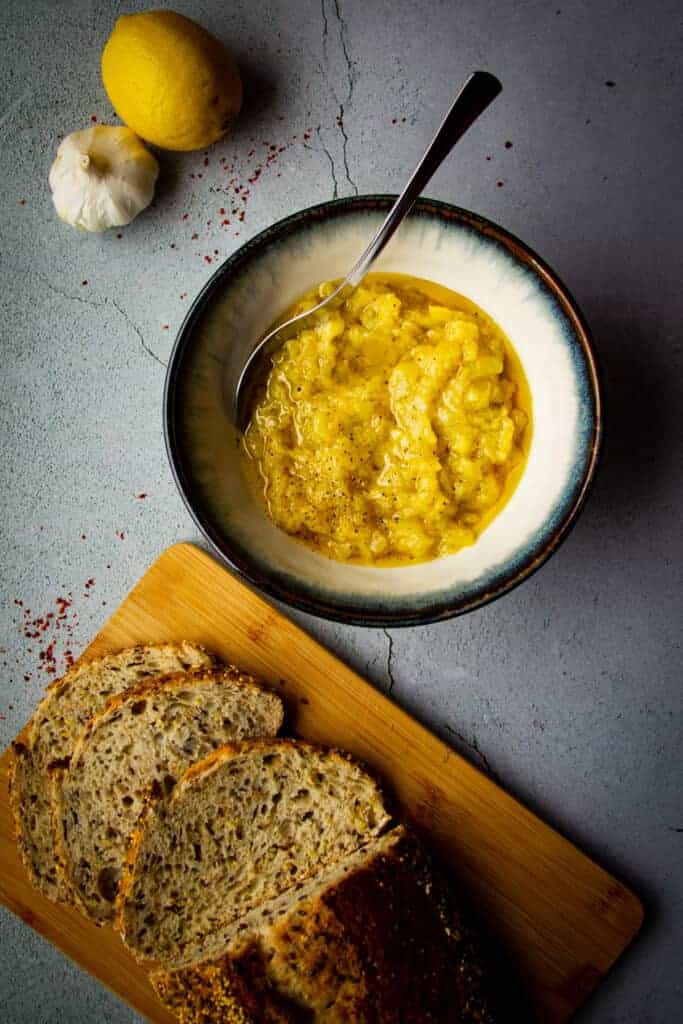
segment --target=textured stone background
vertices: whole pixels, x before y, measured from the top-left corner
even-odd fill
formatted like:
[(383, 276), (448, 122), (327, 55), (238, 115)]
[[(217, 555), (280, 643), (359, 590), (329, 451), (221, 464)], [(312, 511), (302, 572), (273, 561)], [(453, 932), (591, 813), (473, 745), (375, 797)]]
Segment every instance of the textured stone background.
[[(232, 137), (205, 154), (162, 155), (163, 174), (155, 207), (118, 236), (79, 237), (54, 217), (46, 177), (60, 135), (112, 116), (99, 78), (99, 55), (116, 15), (138, 4), (5, 0), (0, 13), (0, 265), (0, 489), (4, 505), (0, 531), (0, 742), (9, 742), (36, 703), (51, 668), (62, 671), (68, 649), (76, 655), (157, 554), (176, 539), (198, 539), (173, 485), (163, 449), (160, 411), (165, 362), (186, 307), (220, 260), (264, 227), (298, 208), (338, 195), (399, 189), (466, 73), (481, 65), (500, 75), (506, 91), (436, 177), (427, 192), (496, 219), (542, 253), (575, 293), (592, 327), (605, 371), (609, 424), (604, 460), (593, 496), (571, 538), (543, 570), (511, 595), (467, 617), (437, 626), (391, 632), (347, 628), (296, 616), (308, 629), (641, 893), (649, 916), (640, 940), (579, 1016), (584, 1024), (671, 1022), (680, 1019), (680, 958), (683, 945), (681, 759), (681, 329), (683, 306), (680, 276), (681, 75), (681, 20), (678, 0), (637, 3), (601, 0), (413, 2), (361, 0), (177, 0), (176, 8), (196, 17), (230, 44), (245, 72), (247, 105)], [(136, 1015), (4, 911), (0, 915), (0, 1019), (10, 1022), (132, 1022)], [(218, 188), (232, 175), (246, 184), (272, 144), (277, 156), (255, 181), (239, 218)], [(56, 611), (55, 599), (71, 594), (58, 632), (52, 620), (36, 642), (24, 638), (23, 623)]]

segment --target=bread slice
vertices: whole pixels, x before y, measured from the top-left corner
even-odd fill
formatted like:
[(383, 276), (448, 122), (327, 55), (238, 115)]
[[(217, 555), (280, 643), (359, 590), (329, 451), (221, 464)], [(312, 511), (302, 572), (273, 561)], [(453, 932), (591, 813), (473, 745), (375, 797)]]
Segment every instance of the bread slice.
[[(175, 969), (153, 971), (150, 976), (151, 983), (162, 1003), (185, 1024), (209, 1021), (213, 1024), (230, 1024), (234, 1021), (247, 1024), (312, 1020), (311, 1011), (296, 1012), (282, 982), (276, 986), (273, 975), (280, 973), (281, 965), (272, 948), (272, 934), (286, 922), (303, 937), (311, 929), (302, 927), (308, 907), (320, 899), (324, 893), (370, 861), (377, 852), (391, 848), (402, 831), (400, 827), (375, 839), (347, 856), (257, 907), (234, 924), (227, 934), (227, 945), (220, 955)], [(240, 969), (240, 963), (250, 961), (255, 968), (255, 952), (259, 948), (274, 966), (271, 975), (259, 970), (245, 971)], [(317, 963), (321, 984), (326, 985), (327, 957), (325, 964)]]
[(244, 921), (223, 955), (212, 960), (152, 974), (152, 983), (163, 1004), (185, 1024), (275, 1022), (291, 1024), (397, 1024), (442, 1024), (448, 1022), (491, 1024), (497, 1019), (487, 987), (482, 958), (462, 921), (447, 885), (427, 858), (415, 837), (399, 827), (308, 883), (267, 904)]
[(129, 848), (127, 863), (119, 890), (117, 924), (128, 947), (137, 958), (172, 967), (204, 958), (224, 948), (234, 923), (257, 906), (361, 846), (384, 829), (389, 819), (376, 783), (348, 756), (294, 740), (250, 741), (223, 748), (188, 770), (177, 784), (169, 800), (147, 805)]
[(51, 768), (51, 799), (58, 868), (69, 890), (70, 901), (100, 925), (113, 919), (114, 901), (129, 840), (151, 787), (169, 793), (176, 780), (190, 765), (231, 741), (276, 735), (282, 725), (283, 709), (280, 698), (234, 667), (163, 677), (116, 696), (86, 726), (75, 746), (69, 766)]
[(182, 642), (133, 647), (89, 662), (80, 662), (61, 679), (51, 684), (24, 731), (14, 744), (14, 756), (10, 772), (10, 791), (18, 845), (23, 862), (34, 885), (50, 898), (56, 901), (62, 892), (56, 872), (46, 768), (53, 762), (68, 758), (78, 736), (89, 719), (102, 708), (112, 696), (140, 683), (143, 679), (180, 671), (212, 666), (214, 660), (204, 649), (194, 644)]

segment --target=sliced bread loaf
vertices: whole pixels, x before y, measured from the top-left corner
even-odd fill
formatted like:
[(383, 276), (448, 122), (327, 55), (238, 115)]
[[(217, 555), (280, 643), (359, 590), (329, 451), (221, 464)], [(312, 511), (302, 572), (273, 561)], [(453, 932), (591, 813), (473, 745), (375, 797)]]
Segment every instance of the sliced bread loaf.
[(214, 960), (153, 974), (152, 983), (163, 1003), (185, 1024), (216, 1024), (276, 1022), (291, 1024), (445, 1024), (491, 1024), (496, 1018), (485, 984), (482, 959), (462, 922), (447, 886), (433, 868), (416, 839), (399, 827), (312, 881), (266, 905), (244, 921), (226, 951)]
[(138, 959), (152, 959), (168, 967), (203, 959), (225, 948), (235, 922), (257, 906), (355, 850), (381, 832), (389, 819), (376, 783), (346, 755), (292, 740), (254, 741), (223, 748), (188, 770), (177, 784), (169, 800), (149, 804), (132, 839), (118, 897), (117, 925), (127, 945)]
[(53, 762), (68, 758), (78, 736), (89, 719), (102, 708), (111, 697), (137, 684), (143, 679), (170, 673), (211, 666), (214, 660), (204, 649), (192, 643), (171, 643), (135, 647), (91, 661), (79, 663), (62, 678), (51, 685), (22, 734), (14, 745), (14, 756), (10, 774), (10, 790), (20, 854), (32, 882), (50, 899), (59, 899), (61, 890), (56, 871), (46, 768)]
[(58, 866), (74, 903), (99, 924), (112, 920), (114, 902), (129, 839), (152, 787), (168, 793), (185, 769), (224, 744), (248, 738), (275, 736), (282, 724), (283, 710), (281, 699), (235, 668), (230, 667), (159, 678), (115, 697), (84, 728), (67, 767), (54, 766), (50, 771), (53, 822)]

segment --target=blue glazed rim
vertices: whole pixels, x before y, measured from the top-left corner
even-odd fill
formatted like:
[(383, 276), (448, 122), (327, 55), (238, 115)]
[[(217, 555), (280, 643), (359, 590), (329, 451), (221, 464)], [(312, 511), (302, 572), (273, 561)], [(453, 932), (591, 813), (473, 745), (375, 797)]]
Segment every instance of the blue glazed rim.
[(415, 597), (389, 598), (385, 607), (361, 608), (351, 601), (303, 588), (298, 581), (276, 571), (264, 571), (249, 550), (217, 529), (200, 502), (184, 459), (178, 435), (177, 396), (184, 357), (192, 341), (194, 329), (211, 299), (227, 278), (239, 275), (260, 251), (287, 238), (305, 225), (359, 212), (386, 212), (395, 201), (396, 195), (374, 194), (334, 200), (301, 210), (275, 223), (244, 244), (216, 270), (197, 295), (181, 325), (172, 350), (166, 376), (164, 394), (164, 434), (167, 453), (177, 488), (194, 522), (220, 559), (247, 581), (270, 596), (315, 616), (348, 624), (382, 628), (419, 625), (445, 620), (484, 606), (519, 585), (537, 571), (558, 548), (574, 526), (590, 492), (598, 464), (604, 427), (603, 401), (599, 367), (588, 327), (574, 298), (551, 268), (527, 245), (497, 224), (469, 211), (441, 201), (420, 199), (409, 216), (423, 216), (461, 225), (493, 242), (530, 272), (539, 286), (551, 296), (562, 315), (563, 325), (583, 384), (582, 401), (583, 464), (580, 471), (572, 477), (552, 519), (540, 536), (497, 571), (478, 583), (466, 585), (467, 597), (455, 593), (453, 588)]

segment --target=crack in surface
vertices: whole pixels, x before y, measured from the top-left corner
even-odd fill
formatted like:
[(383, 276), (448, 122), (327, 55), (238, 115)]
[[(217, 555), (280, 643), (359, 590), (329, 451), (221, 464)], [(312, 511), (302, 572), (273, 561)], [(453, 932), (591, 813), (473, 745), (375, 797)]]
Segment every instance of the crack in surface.
[(333, 184), (333, 199), (337, 199), (339, 194), (338, 181), (337, 181), (335, 165), (333, 158), (322, 137), (320, 125), (316, 130), (316, 134), (319, 140), (321, 148), (328, 160), (330, 165), (330, 171)]
[(107, 304), (108, 300), (99, 301), (92, 299), (88, 299), (82, 296), (71, 293), (53, 284), (47, 276), (38, 271), (33, 270), (37, 277), (44, 282), (47, 288), (52, 292), (71, 301), (75, 301), (94, 308), (104, 308)]
[(348, 135), (345, 128), (344, 117), (344, 105), (340, 103), (339, 110), (339, 114), (337, 122), (342, 135), (343, 142), (342, 149), (342, 156), (345, 176), (355, 195), (358, 195), (358, 187), (354, 180), (351, 178), (348, 160)]
[(470, 741), (464, 735), (448, 724), (445, 724), (446, 731), (458, 739), (470, 751), (474, 754), (489, 775), (494, 779), (498, 779), (498, 774), (494, 771), (485, 754), (480, 748), (476, 736), (473, 735)]
[(110, 305), (114, 307), (138, 336), (142, 347), (149, 356), (166, 369), (167, 365), (149, 346), (146, 342), (139, 327), (135, 324), (125, 310), (113, 299), (109, 297), (102, 300), (89, 299), (69, 292), (56, 286), (46, 275), (34, 269), (33, 271), (39, 279), (43, 281), (48, 290), (70, 301), (74, 301), (92, 308), (103, 309)]
[(389, 681), (389, 685), (387, 693), (391, 696), (396, 682), (393, 673), (393, 660), (394, 642), (393, 638), (387, 629), (383, 627), (382, 631), (388, 642), (388, 646), (386, 666), (386, 671)]
[(344, 57), (347, 69), (347, 76), (348, 88), (346, 100), (347, 104), (351, 100), (355, 85), (355, 73), (354, 64), (349, 55), (347, 41), (347, 26), (340, 9), (339, 0), (333, 0), (335, 14), (339, 27), (339, 31), (340, 43)]
[[(338, 106), (338, 113), (336, 117), (336, 125), (342, 137), (342, 159), (344, 176), (352, 193), (358, 196), (358, 187), (350, 172), (348, 153), (349, 136), (345, 124), (345, 112), (352, 99), (356, 82), (355, 62), (351, 59), (348, 46), (348, 28), (340, 8), (339, 0), (332, 0), (333, 12), (337, 24), (339, 45), (346, 69), (346, 89), (338, 91), (330, 82), (330, 87)], [(325, 0), (321, 0), (322, 32), (322, 52), (324, 64), (328, 63), (329, 23)], [(333, 178), (335, 182), (335, 199), (339, 194), (338, 181), (336, 177), (336, 170), (333, 166)], [(319, 62), (319, 69), (323, 80), (327, 82), (327, 76), (323, 67)], [(333, 159), (329, 151), (325, 150), (332, 165)]]
[(327, 0), (321, 0), (321, 11), (323, 24), (322, 35), (322, 50), (324, 59), (327, 59), (328, 22), (325, 5)]
[(106, 300), (115, 308), (137, 335), (143, 348), (147, 354), (163, 367), (166, 368), (167, 364), (148, 346), (139, 327), (133, 322), (125, 310), (113, 299)]

